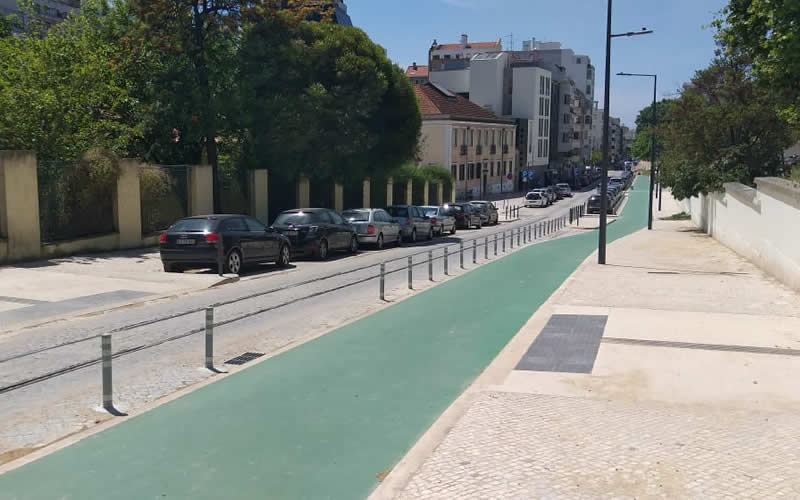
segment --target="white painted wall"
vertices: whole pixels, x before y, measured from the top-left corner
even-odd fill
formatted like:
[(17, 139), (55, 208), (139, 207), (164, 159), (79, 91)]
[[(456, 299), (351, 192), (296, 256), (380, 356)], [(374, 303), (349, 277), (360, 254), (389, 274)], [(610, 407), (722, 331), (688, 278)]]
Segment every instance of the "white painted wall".
[(470, 93), (470, 69), (464, 69), (462, 70), (438, 71), (431, 71), (429, 74), (429, 78), (431, 82), (436, 83), (455, 93)]
[(684, 208), (691, 214), (693, 222), (701, 229), (718, 241), (749, 260), (759, 267), (794, 289), (800, 290), (800, 221), (800, 189), (787, 180), (775, 178), (760, 178), (756, 180), (758, 190), (735, 182), (725, 184), (725, 191), (682, 201)]
[(503, 105), (504, 73), (508, 63), (508, 56), (506, 52), (487, 57), (481, 56), (472, 59), (470, 71), (470, 100), (499, 116), (503, 116)]

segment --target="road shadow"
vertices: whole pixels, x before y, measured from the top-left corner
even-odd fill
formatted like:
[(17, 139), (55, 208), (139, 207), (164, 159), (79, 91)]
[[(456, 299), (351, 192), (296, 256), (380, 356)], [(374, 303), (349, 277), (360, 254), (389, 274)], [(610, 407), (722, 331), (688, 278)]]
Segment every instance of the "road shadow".
[(607, 264), (608, 267), (613, 267), (645, 270), (650, 274), (662, 274), (666, 275), (670, 274), (675, 275), (685, 274), (692, 275), (703, 275), (726, 276), (749, 276), (751, 273), (720, 271), (708, 271), (693, 269), (679, 269), (661, 268), (613, 264)]
[(147, 247), (137, 249), (123, 250), (111, 252), (99, 252), (95, 253), (89, 252), (66, 257), (61, 257), (35, 261), (17, 263), (13, 266), (3, 266), (30, 269), (36, 269), (54, 267), (65, 264), (92, 265), (101, 262), (105, 262), (116, 259), (134, 259), (133, 265), (147, 262), (158, 257), (159, 253), (158, 247)]

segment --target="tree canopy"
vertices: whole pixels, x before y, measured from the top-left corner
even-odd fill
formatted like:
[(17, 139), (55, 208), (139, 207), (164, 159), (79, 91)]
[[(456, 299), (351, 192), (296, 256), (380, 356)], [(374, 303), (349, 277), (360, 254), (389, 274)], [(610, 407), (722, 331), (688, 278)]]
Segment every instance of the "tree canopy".
[(728, 4), (721, 12), (714, 24), (718, 28), (717, 38), (725, 50), (732, 54), (740, 53), (752, 60), (754, 74), (762, 84), (771, 89), (778, 99), (776, 104), (781, 111), (782, 116), (796, 126), (800, 126), (800, 92), (798, 92), (798, 75), (800, 75), (800, 3), (796, 0), (729, 0)]
[[(653, 123), (653, 105), (651, 104), (641, 110), (638, 114), (636, 120), (636, 132), (631, 150), (633, 156), (645, 159), (649, 159), (651, 154)], [(659, 126), (663, 121), (668, 112), (669, 108), (673, 104), (673, 99), (665, 99), (656, 102), (656, 155), (659, 156), (663, 153), (664, 148), (662, 135)]]
[(741, 182), (750, 185), (755, 177), (775, 175), (781, 168), (783, 150), (792, 143), (792, 129), (777, 113), (776, 96), (754, 79), (751, 65), (747, 59), (723, 56), (716, 59), (709, 68), (698, 71), (692, 81), (684, 86), (680, 96), (668, 107), (663, 124), (659, 127), (664, 143), (662, 162), (665, 185), (671, 187), (675, 196), (681, 199), (720, 190), (725, 182)]

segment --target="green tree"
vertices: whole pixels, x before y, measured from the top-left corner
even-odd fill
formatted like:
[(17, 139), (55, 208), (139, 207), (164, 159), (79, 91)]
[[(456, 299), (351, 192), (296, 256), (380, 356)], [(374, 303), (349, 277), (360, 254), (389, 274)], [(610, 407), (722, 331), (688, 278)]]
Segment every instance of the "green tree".
[(602, 164), (603, 156), (601, 151), (593, 151), (591, 155), (590, 161), (593, 166), (597, 166)]
[(413, 88), (401, 69), (391, 63), (383, 49), (375, 44), (359, 29), (312, 22), (292, 23), (284, 14), (262, 19), (247, 29), (241, 52), (240, 80), (242, 84), (240, 108), (247, 164), (252, 168), (266, 166), (276, 175), (292, 180), (300, 172), (316, 179), (333, 180), (354, 180), (392, 170), (413, 159), (421, 127), (421, 116)]
[[(651, 158), (653, 115), (653, 105), (651, 104), (641, 110), (638, 114), (636, 120), (636, 132), (631, 150), (633, 156), (648, 160)], [(659, 156), (663, 153), (663, 141), (658, 124), (662, 123), (674, 99), (665, 99), (656, 102), (656, 155)]]
[(119, 19), (104, 0), (85, 0), (80, 15), (72, 15), (64, 22), (46, 32), (41, 31), (35, 22), (26, 23), (26, 31), (20, 37), (0, 38), (0, 149), (33, 149), (45, 160), (76, 160), (93, 147), (107, 149), (121, 156), (126, 156), (136, 149), (142, 134), (138, 124), (140, 120), (140, 103), (133, 92), (126, 71), (114, 65), (118, 55)]
[(783, 150), (793, 142), (789, 124), (778, 115), (773, 94), (755, 82), (748, 61), (740, 58), (721, 57), (715, 60), (709, 68), (699, 71), (669, 108), (662, 126), (665, 151), (662, 157), (665, 185), (671, 187), (675, 196), (680, 199), (720, 190), (725, 182), (740, 182), (750, 185), (755, 177), (773, 175), (781, 168)]
[(777, 96), (782, 115), (796, 126), (800, 126), (800, 92), (797, 91), (800, 72), (800, 13), (800, 3), (796, 0), (730, 0), (714, 24), (718, 30), (717, 38), (729, 53), (742, 53), (753, 60), (753, 71), (760, 81)]

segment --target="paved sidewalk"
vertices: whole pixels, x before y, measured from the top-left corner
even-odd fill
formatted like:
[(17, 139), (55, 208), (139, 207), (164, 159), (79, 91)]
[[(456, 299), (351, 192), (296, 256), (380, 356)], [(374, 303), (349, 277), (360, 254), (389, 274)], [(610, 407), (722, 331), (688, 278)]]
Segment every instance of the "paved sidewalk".
[(684, 221), (663, 220), (681, 210), (667, 192), (652, 232), (640, 231), (608, 246), (608, 266), (597, 266), (594, 255), (537, 311), (482, 376), (433, 427), (373, 496), (377, 498), (426, 499), (477, 498), (556, 498), (575, 499), (622, 498), (800, 498), (800, 397), (796, 375), (800, 369), (800, 296)]
[[(467, 388), (536, 310), (593, 250), (591, 233), (568, 238), (560, 238), (529, 246), (303, 345), (241, 371), (41, 458), (38, 453), (25, 457), (39, 459), (0, 475), (0, 499), (103, 498), (137, 499), (146, 498), (365, 498), (445, 409)], [(644, 190), (638, 181), (635, 200), (608, 233), (612, 241), (644, 226)], [(484, 299), (468, 307), (453, 297), (478, 296)], [(485, 294), (486, 289), (505, 293)]]

